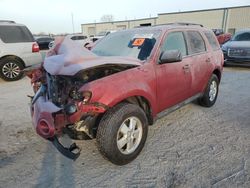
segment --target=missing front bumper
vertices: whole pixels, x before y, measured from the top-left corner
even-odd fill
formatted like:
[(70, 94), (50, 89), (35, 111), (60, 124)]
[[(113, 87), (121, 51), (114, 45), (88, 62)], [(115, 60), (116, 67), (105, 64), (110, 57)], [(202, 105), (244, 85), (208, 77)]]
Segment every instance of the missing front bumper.
[(69, 146), (71, 147), (64, 147), (59, 141), (57, 137), (54, 137), (47, 139), (52, 142), (52, 143), (57, 149), (61, 154), (70, 159), (75, 160), (79, 157), (81, 151), (79, 147), (74, 143)]

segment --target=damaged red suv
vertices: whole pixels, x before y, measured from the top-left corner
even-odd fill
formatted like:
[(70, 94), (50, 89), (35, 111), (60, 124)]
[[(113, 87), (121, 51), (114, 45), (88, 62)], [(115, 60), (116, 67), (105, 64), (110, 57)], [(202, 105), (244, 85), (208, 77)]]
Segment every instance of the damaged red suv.
[(96, 139), (98, 148), (103, 155), (114, 164), (121, 165), (127, 164), (138, 156), (144, 145), (147, 137), (148, 125), (152, 125), (159, 118), (192, 101), (197, 99), (202, 106), (209, 107), (213, 106), (217, 98), (223, 65), (223, 54), (213, 32), (199, 25), (184, 23), (176, 23), (159, 26), (138, 28), (116, 32), (107, 36), (97, 43), (91, 51), (86, 50), (66, 38), (56, 41), (41, 67), (27, 70), (27, 75), (31, 78), (35, 94), (32, 98), (31, 109), (32, 121), (37, 133), (44, 138), (52, 142), (63, 155), (75, 160), (80, 154), (80, 149), (75, 143), (67, 147), (62, 145), (59, 140), (62, 135), (67, 134), (73, 139)]

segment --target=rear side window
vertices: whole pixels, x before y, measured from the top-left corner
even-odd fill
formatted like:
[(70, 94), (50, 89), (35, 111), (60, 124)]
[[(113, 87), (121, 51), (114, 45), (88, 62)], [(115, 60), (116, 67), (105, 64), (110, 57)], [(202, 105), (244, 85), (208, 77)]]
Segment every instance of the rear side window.
[(205, 43), (202, 37), (199, 32), (195, 31), (187, 31), (186, 34), (187, 36), (188, 50), (189, 55), (199, 53), (206, 51)]
[(216, 38), (214, 34), (213, 33), (213, 32), (206, 31), (205, 33), (204, 31), (204, 33), (208, 40), (210, 45), (211, 46), (213, 50), (217, 50), (220, 49), (220, 46), (219, 46)]
[(182, 32), (172, 32), (167, 35), (167, 38), (166, 38), (162, 47), (162, 51), (175, 50), (180, 50), (180, 51), (183, 56), (187, 55), (186, 45), (183, 34)]
[(1, 40), (5, 43), (10, 43), (27, 42), (33, 42), (34, 40), (33, 36), (32, 35), (28, 29), (24, 26), (0, 26), (0, 36)]

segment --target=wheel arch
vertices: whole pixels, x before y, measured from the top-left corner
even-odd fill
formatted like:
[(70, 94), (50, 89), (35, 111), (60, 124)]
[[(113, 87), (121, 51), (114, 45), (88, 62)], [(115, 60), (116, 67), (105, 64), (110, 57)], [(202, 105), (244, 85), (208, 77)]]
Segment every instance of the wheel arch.
[(24, 61), (19, 57), (15, 55), (5, 55), (1, 57), (0, 60), (0, 61), (5, 58), (10, 57), (12, 57), (16, 59), (22, 63), (23, 67), (26, 67)]
[(153, 117), (151, 105), (148, 99), (143, 96), (132, 96), (130, 97), (129, 97), (125, 99), (118, 103), (118, 104), (122, 102), (126, 102), (128, 103), (135, 104), (141, 107), (145, 113), (148, 120), (149, 125), (152, 125), (153, 123)]
[(213, 75), (214, 73), (217, 77), (220, 83), (221, 79), (221, 71), (219, 69), (215, 69), (213, 72)]

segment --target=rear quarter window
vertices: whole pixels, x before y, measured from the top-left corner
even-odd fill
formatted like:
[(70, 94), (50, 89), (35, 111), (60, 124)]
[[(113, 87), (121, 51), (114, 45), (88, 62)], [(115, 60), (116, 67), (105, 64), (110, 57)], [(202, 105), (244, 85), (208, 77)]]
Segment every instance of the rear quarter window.
[(207, 31), (203, 33), (206, 35), (204, 36), (206, 36), (209, 43), (213, 50), (217, 50), (221, 48), (220, 47), (217, 41), (217, 39), (214, 34), (213, 32)]
[(205, 43), (201, 35), (198, 31), (188, 31), (187, 30), (186, 35), (188, 46), (188, 54), (190, 55), (198, 53), (201, 53), (206, 51), (206, 48)]
[(11, 43), (28, 42), (33, 42), (34, 40), (33, 36), (27, 28), (28, 27), (22, 26), (0, 26), (0, 36), (1, 40), (5, 43)]

